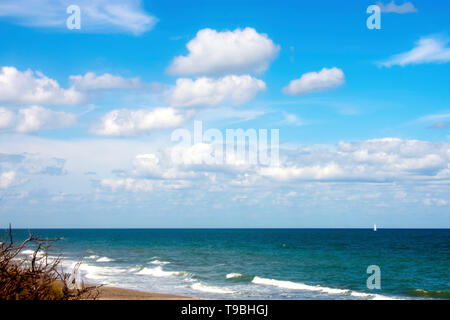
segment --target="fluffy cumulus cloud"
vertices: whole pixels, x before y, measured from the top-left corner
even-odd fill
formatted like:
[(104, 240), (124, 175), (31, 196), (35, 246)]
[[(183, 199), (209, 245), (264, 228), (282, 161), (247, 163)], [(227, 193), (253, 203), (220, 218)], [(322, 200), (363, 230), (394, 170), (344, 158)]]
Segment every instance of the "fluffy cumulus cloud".
[(394, 0), (389, 3), (385, 4), (378, 2), (377, 5), (381, 8), (381, 12), (392, 13), (404, 14), (409, 13), (417, 12), (417, 10), (412, 2), (405, 2), (401, 4), (396, 4)]
[(92, 93), (96, 91), (117, 90), (141, 90), (150, 93), (161, 93), (164, 89), (164, 85), (158, 82), (142, 83), (139, 78), (125, 78), (120, 76), (107, 73), (97, 75), (95, 72), (88, 72), (83, 75), (75, 75), (69, 76), (70, 87), (66, 89), (61, 87), (57, 81), (46, 76), (42, 72), (29, 70), (21, 71), (13, 67), (5, 66), (0, 69), (0, 103), (17, 106), (28, 105), (67, 106), (76, 106), (83, 105), (94, 97)]
[(12, 127), (15, 121), (16, 115), (11, 111), (3, 107), (0, 107), (0, 130), (3, 129), (8, 129)]
[(404, 66), (412, 64), (437, 63), (448, 63), (450, 60), (450, 47), (448, 47), (448, 41), (450, 40), (436, 37), (424, 37), (417, 41), (416, 46), (409, 51), (395, 55), (383, 62), (379, 63), (379, 65), (386, 67), (396, 66), (394, 65)]
[[(411, 185), (418, 186), (433, 183), (442, 183), (450, 180), (450, 143), (437, 143), (415, 140), (402, 140), (395, 137), (354, 142), (340, 142), (337, 146), (321, 147), (302, 147), (281, 150), (281, 162), (279, 166), (273, 166), (247, 162), (225, 161), (218, 163), (210, 160), (215, 157), (218, 147), (207, 143), (197, 143), (190, 146), (169, 146), (156, 153), (138, 154), (132, 163), (132, 169), (123, 171), (121, 178), (108, 178), (101, 183), (110, 190), (123, 189), (135, 192), (144, 191), (153, 192), (154, 185), (163, 186), (164, 182), (179, 186), (202, 185), (208, 190), (235, 188), (268, 188), (297, 185), (301, 180), (305, 183), (337, 183), (350, 185), (362, 183)], [(398, 193), (398, 197), (402, 198), (406, 195)], [(225, 157), (225, 147), (221, 152)], [(431, 200), (427, 200), (431, 203), (438, 203)]]
[(81, 32), (126, 32), (136, 34), (140, 34), (152, 29), (158, 20), (155, 17), (144, 11), (140, 0), (79, 0), (75, 2), (71, 0), (47, 0), (39, 1), (17, 0), (2, 0), (0, 3), (0, 16), (9, 17), (13, 21), (22, 25), (63, 29), (66, 28), (66, 21), (69, 16), (66, 11), (69, 6), (74, 4), (79, 6), (81, 13)]
[(169, 101), (170, 105), (178, 107), (212, 107), (220, 105), (223, 103), (229, 103), (234, 106), (242, 104), (254, 98), (257, 93), (266, 89), (266, 85), (263, 81), (247, 75), (238, 76), (234, 75), (230, 75), (217, 79), (202, 77), (195, 80), (184, 78), (178, 79), (175, 87), (171, 92), (169, 96)]
[(157, 129), (164, 129), (177, 127), (187, 119), (189, 115), (181, 112), (173, 108), (156, 108), (154, 109), (140, 109), (136, 110), (122, 109), (113, 110), (104, 115), (96, 125), (92, 128), (92, 132), (98, 135), (113, 136), (133, 136)]
[(309, 93), (316, 92), (333, 89), (338, 87), (342, 85), (345, 81), (345, 77), (343, 71), (338, 68), (334, 67), (329, 69), (325, 68), (318, 72), (311, 72), (303, 74), (299, 79), (292, 80), (289, 85), (283, 88), (283, 92), (286, 94), (295, 95), (304, 95)]
[(438, 180), (450, 178), (447, 171), (450, 158), (450, 143), (434, 143), (416, 140), (404, 140), (396, 138), (385, 138), (355, 142), (340, 142), (335, 149), (303, 149), (298, 159), (293, 155), (287, 159), (282, 166), (275, 168), (261, 168), (259, 174), (279, 180), (316, 180), (339, 181), (376, 181), (381, 182), (421, 180)]
[(58, 128), (67, 127), (71, 125), (76, 122), (77, 116), (71, 113), (61, 112), (57, 112), (53, 111), (37, 106), (33, 106), (25, 109), (20, 109), (18, 113), (16, 131), (20, 133), (25, 133), (36, 132), (43, 128)]
[(18, 110), (17, 114), (4, 108), (0, 108), (0, 129), (21, 133), (32, 133), (37, 132), (42, 129), (46, 129), (61, 128), (70, 126), (76, 122), (77, 118), (75, 114), (64, 112), (57, 112), (38, 106), (33, 106), (26, 108), (22, 108)]
[(268, 68), (270, 63), (278, 54), (280, 47), (273, 42), (266, 34), (258, 33), (255, 29), (247, 27), (248, 28), (219, 32), (210, 28), (199, 30), (195, 38), (188, 42), (187, 47), (189, 52), (187, 56), (177, 56), (167, 70), (169, 74), (184, 75), (203, 75), (207, 76), (215, 75), (236, 74), (259, 73), (264, 71)]
[(61, 88), (56, 80), (49, 78), (40, 72), (34, 72), (31, 70), (22, 71), (18, 70), (14, 67), (5, 67), (0, 68), (0, 102), (18, 105), (30, 105), (34, 104), (60, 106), (79, 105), (85, 101), (85, 95), (81, 92), (72, 87), (67, 89)]
[(93, 72), (89, 72), (83, 75), (75, 75), (69, 77), (72, 84), (76, 89), (84, 91), (97, 90), (127, 89), (137, 89), (142, 87), (142, 83), (140, 82), (139, 78), (131, 78), (129, 79), (107, 73), (101, 75), (97, 75)]

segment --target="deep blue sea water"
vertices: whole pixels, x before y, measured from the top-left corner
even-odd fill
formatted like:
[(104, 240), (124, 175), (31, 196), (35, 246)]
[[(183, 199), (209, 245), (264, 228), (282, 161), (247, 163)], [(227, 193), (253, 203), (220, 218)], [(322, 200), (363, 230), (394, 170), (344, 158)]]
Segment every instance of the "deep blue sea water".
[[(375, 232), (370, 229), (35, 229), (32, 233), (46, 237), (65, 237), (50, 250), (51, 255), (63, 254), (66, 268), (73, 266), (76, 261), (83, 260), (79, 275), (86, 282), (116, 286), (153, 292), (169, 293), (201, 298), (234, 299), (367, 299), (390, 298), (450, 298), (450, 229), (380, 229)], [(369, 276), (366, 272), (369, 265), (378, 265), (381, 271), (381, 289), (367, 289), (366, 281)], [(26, 230), (14, 230), (18, 239), (24, 236)]]

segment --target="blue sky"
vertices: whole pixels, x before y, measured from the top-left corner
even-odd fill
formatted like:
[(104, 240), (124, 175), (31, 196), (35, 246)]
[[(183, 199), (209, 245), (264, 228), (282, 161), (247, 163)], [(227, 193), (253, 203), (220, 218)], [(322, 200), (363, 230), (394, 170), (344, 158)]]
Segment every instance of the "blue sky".
[[(10, 223), (18, 227), (367, 227), (375, 223), (382, 227), (449, 227), (450, 193), (450, 26), (448, 1), (344, 1), (191, 1), (5, 1), (0, 4), (0, 153), (0, 224)], [(192, 156), (201, 157), (209, 145), (193, 146), (183, 151), (183, 163), (174, 163), (169, 155), (176, 146), (171, 140), (171, 133), (178, 128), (192, 129), (195, 120), (202, 120), (204, 128), (231, 129), (280, 129), (280, 163), (278, 167), (232, 163), (216, 166), (189, 162)], [(72, 4), (78, 5), (81, 13), (81, 29), (68, 30), (66, 8)], [(381, 29), (368, 29), (366, 8), (377, 3), (381, 10)]]

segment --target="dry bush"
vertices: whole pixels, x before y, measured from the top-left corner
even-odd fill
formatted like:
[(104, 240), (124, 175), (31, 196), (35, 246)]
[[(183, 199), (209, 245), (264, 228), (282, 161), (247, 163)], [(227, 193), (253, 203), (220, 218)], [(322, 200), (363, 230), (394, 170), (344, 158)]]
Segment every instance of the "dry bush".
[[(19, 244), (14, 243), (11, 225), (5, 234), (0, 244), (0, 300), (67, 300), (96, 299), (99, 294), (98, 286), (87, 286), (83, 283), (78, 283), (73, 275), (77, 274), (80, 263), (76, 265), (72, 273), (65, 273), (63, 270), (60, 257), (53, 258), (49, 258), (48, 253), (48, 249), (57, 241), (62, 240), (57, 238), (52, 239), (37, 237), (29, 232), (29, 237)], [(30, 246), (34, 246), (34, 251), (30, 259), (29, 255), (21, 255), (22, 250)]]

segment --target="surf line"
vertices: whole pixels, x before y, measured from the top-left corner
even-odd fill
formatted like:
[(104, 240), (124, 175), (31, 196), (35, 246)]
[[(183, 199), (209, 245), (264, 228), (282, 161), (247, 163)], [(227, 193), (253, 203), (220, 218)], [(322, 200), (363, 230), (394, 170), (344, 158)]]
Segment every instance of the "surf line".
[(192, 306), (189, 303), (187, 307), (182, 307), (181, 312), (182, 315), (208, 315), (210, 319), (211, 318), (213, 317), (215, 311), (215, 307), (204, 307), (198, 306), (200, 307)]

